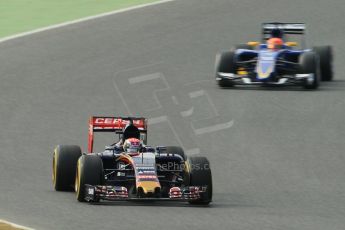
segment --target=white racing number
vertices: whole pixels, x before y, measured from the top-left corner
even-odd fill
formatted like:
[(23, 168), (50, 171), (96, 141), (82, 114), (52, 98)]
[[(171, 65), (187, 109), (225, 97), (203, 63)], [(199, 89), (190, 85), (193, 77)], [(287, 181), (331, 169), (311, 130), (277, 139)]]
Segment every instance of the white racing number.
[(94, 195), (94, 189), (92, 188), (88, 188), (88, 194), (90, 195)]

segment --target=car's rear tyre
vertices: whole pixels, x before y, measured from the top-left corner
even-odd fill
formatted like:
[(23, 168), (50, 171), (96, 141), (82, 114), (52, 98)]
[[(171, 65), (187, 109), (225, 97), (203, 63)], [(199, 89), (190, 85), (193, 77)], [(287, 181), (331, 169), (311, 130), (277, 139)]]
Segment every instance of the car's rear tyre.
[(77, 161), (82, 154), (79, 146), (71, 145), (58, 145), (54, 150), (53, 156), (52, 171), (52, 178), (54, 189), (57, 191), (73, 191), (74, 182), (76, 174)]
[(80, 203), (85, 201), (85, 186), (86, 184), (91, 185), (102, 185), (103, 178), (103, 164), (102, 160), (99, 156), (93, 155), (84, 155), (79, 158), (77, 165), (76, 175), (75, 182), (75, 188), (77, 199)]
[(302, 54), (301, 55), (299, 60), (300, 68), (300, 73), (305, 74), (313, 74), (314, 78), (312, 82), (310, 82), (307, 80), (305, 81), (304, 86), (305, 89), (317, 89), (319, 86), (320, 78), (320, 74), (319, 59), (317, 54), (313, 52), (306, 52)]
[(210, 166), (210, 164), (206, 157), (200, 156), (192, 156), (188, 158), (187, 162), (187, 166), (189, 173), (189, 185), (192, 186), (207, 186), (207, 189), (205, 193), (202, 193), (202, 195), (200, 199), (192, 201), (189, 201), (190, 204), (203, 205), (208, 205), (212, 200), (212, 176)]
[(313, 50), (319, 57), (320, 63), (321, 80), (324, 81), (332, 81), (333, 77), (333, 56), (332, 47), (330, 46), (321, 46), (317, 47), (314, 47)]
[[(234, 58), (235, 58), (235, 54), (234, 51), (224, 51), (226, 52), (221, 52), (217, 54), (216, 59), (215, 66), (216, 74), (216, 78), (220, 77), (218, 74), (219, 72), (224, 73), (231, 73), (235, 74), (236, 72), (236, 64)], [(217, 81), (219, 86), (222, 87), (231, 87), (234, 85), (232, 81), (230, 80), (224, 79), (222, 79)]]
[(168, 153), (172, 153), (178, 155), (180, 155), (183, 159), (185, 161), (187, 160), (187, 156), (184, 152), (184, 151), (181, 147), (177, 146), (166, 146), (166, 152)]

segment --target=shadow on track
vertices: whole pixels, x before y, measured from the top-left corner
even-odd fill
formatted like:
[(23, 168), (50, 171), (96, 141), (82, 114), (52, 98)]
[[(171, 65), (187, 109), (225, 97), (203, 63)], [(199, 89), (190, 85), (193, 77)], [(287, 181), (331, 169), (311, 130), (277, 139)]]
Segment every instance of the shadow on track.
[(248, 85), (250, 86), (237, 85), (233, 87), (220, 87), (216, 85), (217, 88), (221, 90), (240, 90), (267, 91), (276, 91), (274, 92), (280, 91), (284, 92), (289, 91), (304, 92), (308, 92), (329, 91), (341, 91), (345, 90), (345, 80), (334, 80), (331, 82), (322, 82), (317, 90), (311, 90), (305, 89), (301, 86), (276, 86), (262, 85), (258, 86), (252, 85), (254, 86)]
[(114, 206), (139, 207), (143, 206), (148, 207), (172, 207), (195, 208), (236, 208), (243, 207), (241, 208), (263, 207), (248, 201), (244, 196), (236, 194), (214, 194), (213, 202), (208, 205), (192, 205), (185, 202), (179, 202), (169, 201), (165, 202), (159, 201), (105, 201), (97, 203), (88, 203), (89, 205), (100, 206)]

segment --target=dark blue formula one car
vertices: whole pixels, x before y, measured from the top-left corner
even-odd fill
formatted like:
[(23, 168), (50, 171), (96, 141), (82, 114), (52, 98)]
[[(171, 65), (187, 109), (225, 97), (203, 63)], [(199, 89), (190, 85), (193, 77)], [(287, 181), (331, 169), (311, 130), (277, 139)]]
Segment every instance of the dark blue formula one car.
[[(231, 87), (235, 85), (270, 85), (274, 86), (283, 85), (298, 85), (302, 86), (306, 89), (317, 89), (319, 85), (320, 81), (331, 81), (333, 77), (332, 61), (333, 57), (331, 46), (321, 46), (310, 49), (306, 49), (305, 34), (305, 24), (301, 23), (282, 23), (274, 22), (272, 23), (262, 23), (262, 43), (256, 42), (249, 42), (246, 44), (238, 45), (229, 51), (219, 53), (216, 58), (216, 80), (220, 87)], [(300, 45), (296, 42), (290, 39), (297, 35), (301, 40)]]

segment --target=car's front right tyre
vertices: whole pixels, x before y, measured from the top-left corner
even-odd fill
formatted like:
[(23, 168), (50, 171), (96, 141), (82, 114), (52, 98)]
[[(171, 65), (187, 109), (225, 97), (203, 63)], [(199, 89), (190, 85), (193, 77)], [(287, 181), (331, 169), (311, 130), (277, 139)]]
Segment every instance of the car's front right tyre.
[(207, 158), (202, 156), (192, 156), (190, 157), (189, 157), (186, 163), (186, 167), (188, 172), (189, 172), (189, 186), (205, 186), (207, 187), (206, 192), (202, 193), (200, 198), (196, 200), (189, 201), (190, 204), (199, 205), (208, 205), (212, 200), (212, 175), (211, 171), (210, 164)]
[(82, 155), (80, 147), (75, 145), (58, 145), (54, 150), (53, 156), (52, 169), (52, 178), (53, 186), (56, 191), (73, 191), (73, 187), (74, 183), (77, 164), (78, 159)]
[[(216, 78), (220, 78), (219, 73), (231, 73), (235, 74), (236, 72), (235, 53), (234, 51), (225, 51), (217, 54), (215, 64)], [(230, 87), (234, 86), (233, 82), (231, 80), (225, 79), (220, 79), (222, 80), (217, 80), (219, 86), (222, 87)]]

